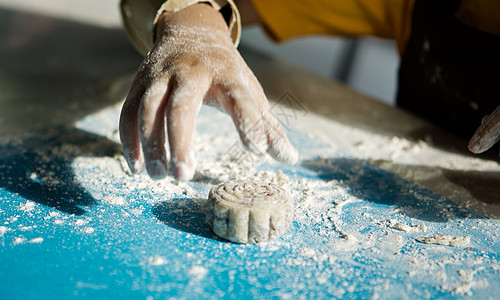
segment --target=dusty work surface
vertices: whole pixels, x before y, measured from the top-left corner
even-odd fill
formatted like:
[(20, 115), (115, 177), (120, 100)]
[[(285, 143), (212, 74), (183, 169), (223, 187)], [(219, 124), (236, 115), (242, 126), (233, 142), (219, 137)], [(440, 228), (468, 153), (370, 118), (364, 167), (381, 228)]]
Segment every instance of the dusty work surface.
[[(37, 15), (31, 27), (24, 23), (24, 34), (2, 33), (1, 55), (12, 60), (1, 60), (0, 133), (0, 295), (6, 299), (64, 299), (72, 297), (161, 299), (166, 298), (366, 298), (494, 298), (500, 291), (500, 230), (498, 218), (498, 160), (492, 155), (475, 157), (463, 152), (462, 141), (432, 130), (432, 126), (410, 115), (374, 102), (341, 86), (247, 52), (245, 56), (258, 75), (274, 104), (272, 109), (301, 153), (300, 161), (295, 165), (282, 165), (264, 157), (254, 157), (243, 152), (229, 117), (209, 108), (203, 108), (198, 119), (197, 154), (199, 163), (195, 180), (186, 184), (173, 180), (153, 181), (144, 174), (133, 176), (128, 173), (118, 142), (117, 120), (120, 106), (130, 77), (140, 58), (134, 54), (122, 32)], [(205, 223), (204, 202), (211, 186), (221, 180), (255, 178), (281, 185), (291, 193), (295, 207), (294, 223), (279, 240), (263, 245), (239, 245), (218, 239)], [(3, 31), (22, 20), (33, 20), (33, 16), (2, 9), (1, 19)], [(18, 37), (41, 29), (46, 39), (24, 40)]]

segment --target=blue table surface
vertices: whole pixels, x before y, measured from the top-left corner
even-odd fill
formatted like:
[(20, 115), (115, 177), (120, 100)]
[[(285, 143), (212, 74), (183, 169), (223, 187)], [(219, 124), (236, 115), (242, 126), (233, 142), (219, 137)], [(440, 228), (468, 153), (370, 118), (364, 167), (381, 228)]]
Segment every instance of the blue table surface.
[[(290, 299), (333, 298), (415, 299), (420, 298), (496, 298), (500, 293), (500, 260), (499, 221), (485, 217), (362, 160), (353, 157), (302, 132), (288, 128), (287, 133), (301, 153), (301, 160), (296, 165), (283, 165), (265, 158), (247, 172), (283, 172), (297, 207), (293, 224), (279, 240), (263, 245), (244, 245), (231, 243), (217, 238), (205, 223), (203, 204), (213, 181), (206, 177), (184, 184), (168, 178), (163, 182), (154, 182), (144, 174), (132, 176), (124, 170), (120, 147), (116, 140), (118, 107), (112, 107), (80, 121), (75, 127), (60, 126), (31, 133), (16, 139), (0, 140), (0, 299), (126, 298), (130, 299), (197, 298), (279, 298)], [(198, 118), (197, 131), (201, 139), (217, 138), (228, 143), (197, 153), (198, 160), (216, 163), (219, 155), (238, 138), (229, 118), (212, 109), (203, 108)], [(421, 243), (417, 239), (436, 234), (470, 238), (470, 244), (455, 247)], [(415, 226), (424, 224), (425, 230), (400, 231), (388, 225), (392, 222)], [(315, 189), (305, 192), (304, 183)]]

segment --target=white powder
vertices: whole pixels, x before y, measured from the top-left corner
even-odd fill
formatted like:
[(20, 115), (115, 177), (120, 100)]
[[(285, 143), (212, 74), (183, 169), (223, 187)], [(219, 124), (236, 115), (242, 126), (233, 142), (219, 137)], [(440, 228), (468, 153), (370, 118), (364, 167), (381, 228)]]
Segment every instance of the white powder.
[(120, 196), (106, 195), (107, 196), (103, 197), (103, 201), (109, 204), (116, 205), (125, 205), (126, 203), (125, 199), (124, 198)]
[(21, 244), (25, 242), (26, 242), (26, 238), (22, 237), (15, 237), (13, 240), (13, 245), (16, 245)]
[(56, 211), (52, 211), (48, 213), (44, 218), (45, 219), (50, 219), (54, 217), (60, 216), (60, 213)]
[(29, 212), (33, 210), (35, 206), (35, 202), (31, 201), (27, 201), (27, 202), (21, 204), (19, 208), (22, 211)]
[(420, 231), (424, 232), (427, 229), (424, 223), (423, 223), (419, 225), (409, 225), (398, 222), (393, 219), (389, 219), (391, 220), (387, 220), (387, 226), (390, 228), (401, 231), (406, 232)]
[[(247, 155), (243, 160), (238, 152), (225, 152), (237, 143), (238, 135), (199, 135), (195, 144), (196, 153), (205, 153), (198, 161), (195, 183), (199, 181), (209, 186), (225, 180), (250, 178), (274, 183), (283, 187), (289, 191), (295, 201), (295, 220), (302, 230), (307, 230), (314, 225), (318, 228), (318, 232), (306, 232), (302, 237), (313, 237), (312, 242), (299, 240), (284, 236), (283, 240), (264, 247), (265, 250), (276, 251), (286, 248), (296, 257), (287, 258), (284, 263), (300, 266), (309, 266), (316, 267), (318, 263), (331, 265), (321, 272), (308, 274), (315, 277), (318, 283), (326, 284), (331, 276), (340, 275), (344, 271), (335, 269), (335, 264), (346, 259), (342, 255), (358, 254), (360, 249), (373, 249), (368, 254), (375, 255), (383, 260), (393, 261), (392, 255), (414, 240), (411, 236), (417, 232), (432, 231), (431, 235), (440, 232), (434, 229), (439, 226), (429, 223), (429, 229), (423, 224), (416, 225), (418, 220), (403, 217), (396, 209), (390, 212), (391, 216), (378, 216), (370, 211), (352, 216), (348, 215), (352, 206), (356, 204), (363, 205), (364, 200), (353, 196), (347, 184), (351, 178), (326, 181), (316, 178), (300, 178), (292, 172), (285, 174), (281, 171), (257, 171), (256, 166), (261, 162), (273, 162), (266, 156)], [(107, 157), (88, 157), (78, 154), (72, 165), (76, 173), (77, 181), (92, 192), (95, 186), (104, 188), (96, 193), (103, 202), (111, 205), (124, 206), (120, 214), (126, 216), (140, 216), (146, 208), (128, 208), (129, 204), (136, 200), (125, 201), (124, 194), (149, 194), (158, 195), (156, 199), (145, 198), (150, 205), (169, 200), (171, 195), (182, 195), (187, 198), (206, 198), (187, 183), (179, 182), (169, 176), (161, 181), (153, 181), (145, 174), (131, 176), (123, 156)], [(360, 143), (356, 146), (357, 154), (388, 169), (383, 161), (393, 159), (400, 162), (406, 162), (413, 156), (429, 150), (430, 146), (424, 142), (412, 142), (399, 138), (391, 138), (374, 135), (372, 140), (369, 133), (351, 129), (352, 135), (347, 134), (341, 127), (339, 132), (333, 133), (341, 135), (344, 143), (356, 139), (370, 141)], [(443, 282), (443, 289), (458, 293), (467, 293), (467, 289), (476, 285), (465, 277), (459, 285), (448, 286), (444, 284), (451, 279), (439, 268), (447, 262), (445, 260), (433, 261), (423, 254), (413, 252), (403, 255), (401, 259), (411, 267), (411, 276), (424, 276), (431, 274)], [(433, 169), (427, 171), (419, 169), (413, 170), (411, 165), (403, 165), (400, 172), (416, 180), (431, 180), (443, 174)], [(421, 238), (423, 243), (437, 242), (442, 245), (458, 246), (468, 245), (470, 237), (451, 237), (435, 236)], [(186, 273), (195, 278), (205, 278), (210, 268), (197, 265), (188, 269)], [(99, 176), (90, 176), (81, 170), (87, 170), (91, 167), (93, 172), (102, 172), (122, 183), (118, 185), (108, 184)], [(161, 266), (169, 263), (164, 256), (153, 256), (147, 259), (148, 265)], [(61, 155), (83, 152), (77, 147), (60, 147)], [(375, 227), (370, 234), (361, 233), (358, 223)], [(462, 261), (461, 257), (450, 257), (451, 262), (473, 265), (470, 260)], [(329, 155), (335, 147), (326, 146), (315, 151)], [(435, 251), (458, 250), (445, 247), (423, 247)], [(474, 166), (478, 169), (484, 169), (488, 165), (493, 168), (492, 164), (482, 162)], [(76, 219), (73, 224), (78, 226), (87, 224), (88, 220)], [(317, 167), (328, 166), (331, 162), (319, 159)], [(459, 160), (443, 158), (447, 167)], [(179, 210), (195, 209), (179, 202)], [(415, 193), (415, 197), (428, 202), (427, 196)], [(354, 290), (355, 286), (342, 286), (342, 291)], [(109, 111), (115, 116), (119, 110), (119, 105)], [(476, 161), (468, 159), (463, 164), (472, 166)], [(53, 224), (63, 224), (63, 219), (53, 219)], [(46, 218), (51, 219), (60, 215), (49, 213)], [(84, 227), (82, 231), (92, 231), (93, 227)], [(349, 216), (352, 223), (347, 223), (345, 216)], [(242, 254), (246, 250), (236, 249), (237, 253)], [(192, 258), (195, 254), (189, 253), (185, 257)], [(358, 174), (362, 175), (363, 170), (356, 170)], [(19, 243), (25, 242), (24, 238), (20, 238)], [(294, 294), (284, 294), (292, 298)], [(318, 247), (317, 243), (325, 243)], [(117, 139), (115, 133), (112, 138)]]
[(30, 238), (29, 243), (36, 244), (42, 243), (44, 239), (42, 237), (39, 237), (35, 238), (31, 239)]
[(0, 237), (4, 235), (8, 230), (9, 232), (9, 228), (5, 226), (0, 226)]
[(85, 233), (90, 234), (95, 232), (93, 231), (95, 231), (93, 227), (85, 227), (82, 231)]
[(299, 252), (302, 256), (310, 258), (314, 257), (316, 255), (316, 251), (314, 249), (310, 248), (301, 248)]
[(205, 267), (201, 266), (193, 266), (187, 271), (189, 275), (193, 277), (193, 278), (200, 279), (204, 278), (208, 272), (208, 271)]
[(448, 235), (433, 235), (435, 236), (427, 237), (423, 237), (416, 239), (420, 242), (430, 244), (434, 244), (450, 246), (457, 247), (464, 246), (470, 243), (470, 238), (469, 236), (461, 237), (455, 237)]
[(73, 224), (77, 226), (81, 226), (87, 224), (88, 222), (87, 220), (81, 219), (77, 219), (73, 221)]
[(137, 216), (141, 215), (142, 214), (142, 210), (141, 209), (137, 209), (133, 208), (134, 209), (130, 209), (129, 212), (134, 215)]
[[(364, 130), (348, 124), (339, 122), (310, 113), (305, 116), (294, 121), (294, 127), (304, 132), (311, 132), (315, 139), (320, 139), (332, 145), (328, 152), (337, 149), (349, 154), (352, 158), (368, 161), (407, 180), (456, 202), (459, 206), (464, 206), (492, 218), (500, 219), (500, 205), (485, 205), (483, 200), (476, 198), (476, 193), (470, 191), (465, 187), (449, 179), (446, 174), (450, 172), (466, 176), (471, 172), (484, 172), (486, 180), (488, 180), (487, 174), (497, 174), (500, 170), (500, 165), (498, 161), (486, 159), (483, 157), (464, 154), (434, 146), (430, 138), (414, 141), (411, 136), (407, 138), (381, 133), (377, 130)], [(491, 179), (493, 183), (496, 177), (492, 176)]]
[(148, 263), (151, 265), (155, 266), (159, 266), (167, 264), (168, 261), (163, 257), (161, 256), (155, 256), (148, 258)]

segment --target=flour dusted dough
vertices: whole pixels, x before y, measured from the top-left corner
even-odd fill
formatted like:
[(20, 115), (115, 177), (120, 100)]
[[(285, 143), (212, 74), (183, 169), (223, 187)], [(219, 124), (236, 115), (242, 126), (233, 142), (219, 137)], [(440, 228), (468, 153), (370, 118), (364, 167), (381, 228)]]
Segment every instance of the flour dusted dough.
[(417, 239), (420, 242), (430, 244), (435, 244), (456, 247), (468, 245), (470, 241), (470, 236), (460, 237), (455, 237), (447, 235), (435, 235), (431, 237), (424, 237)]
[(208, 203), (207, 218), (208, 222), (215, 234), (225, 239), (238, 243), (248, 243), (253, 244), (266, 242), (278, 237), (288, 228), (291, 223), (293, 216), (293, 204), (289, 195), (285, 190), (278, 186), (273, 184), (250, 180), (235, 180), (220, 184), (212, 188), (209, 194)]

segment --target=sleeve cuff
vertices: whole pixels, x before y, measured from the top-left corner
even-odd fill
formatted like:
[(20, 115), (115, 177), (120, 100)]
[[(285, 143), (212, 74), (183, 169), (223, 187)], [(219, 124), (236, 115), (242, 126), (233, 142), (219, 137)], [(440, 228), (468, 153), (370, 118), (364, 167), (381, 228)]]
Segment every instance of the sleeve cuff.
[(219, 10), (227, 5), (230, 5), (232, 12), (228, 25), (233, 43), (237, 46), (239, 42), (241, 34), (241, 18), (236, 6), (232, 0), (142, 0), (122, 0), (120, 6), (124, 27), (130, 39), (138, 51), (145, 55), (149, 52), (153, 45), (154, 41), (154, 27), (161, 13), (165, 12), (177, 12), (188, 6), (201, 2), (205, 2), (211, 4), (214, 9)]

